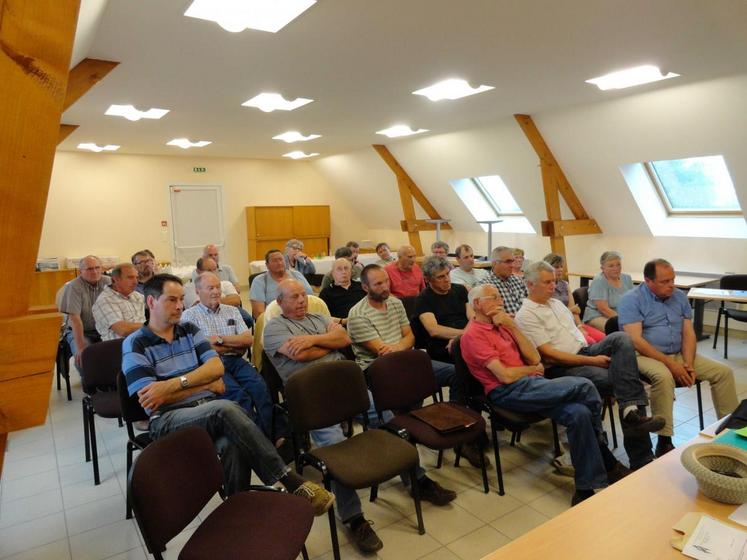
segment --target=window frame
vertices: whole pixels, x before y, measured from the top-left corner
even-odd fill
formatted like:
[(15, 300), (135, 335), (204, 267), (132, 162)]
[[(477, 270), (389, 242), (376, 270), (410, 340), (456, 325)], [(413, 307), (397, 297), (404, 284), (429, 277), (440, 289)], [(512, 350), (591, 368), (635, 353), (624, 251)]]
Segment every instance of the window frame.
[[(485, 201), (493, 210), (498, 218), (504, 217), (526, 217), (524, 212), (502, 212), (498, 203), (486, 189), (480, 180), (480, 177), (471, 177), (469, 179), (475, 186)], [(508, 189), (507, 185), (505, 189)]]

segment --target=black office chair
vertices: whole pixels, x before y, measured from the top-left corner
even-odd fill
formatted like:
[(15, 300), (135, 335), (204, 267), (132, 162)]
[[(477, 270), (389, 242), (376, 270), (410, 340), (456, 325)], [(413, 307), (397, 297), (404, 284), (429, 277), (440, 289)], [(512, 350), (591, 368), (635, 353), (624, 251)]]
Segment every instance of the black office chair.
[[(147, 421), (149, 418), (145, 411), (139, 403), (137, 394), (130, 396), (128, 390), (126, 380), (123, 374), (120, 373), (117, 377), (117, 390), (119, 395), (122, 417), (125, 423), (128, 436), (128, 440), (126, 446), (126, 471), (129, 476), (132, 465), (134, 451), (143, 451), (152, 441), (148, 431), (135, 434), (134, 422)], [(129, 485), (127, 491), (126, 518), (130, 519), (132, 516), (129, 497)]]
[[(726, 302), (722, 300), (719, 309), (716, 327), (714, 337), (713, 348), (716, 348), (720, 327), (721, 317), (724, 316), (724, 359), (728, 359), (728, 322), (730, 318), (737, 321), (743, 322), (747, 322), (747, 310), (743, 310), (725, 307)], [(720, 280), (720, 289), (725, 290), (747, 290), (747, 275), (737, 274), (724, 276)]]
[(579, 307), (580, 311), (580, 317), (583, 318), (584, 314), (588, 301), (588, 287), (580, 287), (573, 291), (573, 298), (575, 302)]
[(69, 361), (72, 356), (71, 348), (65, 336), (65, 329), (64, 326), (61, 330), (58, 342), (58, 346), (55, 360), (56, 364), (56, 375), (57, 391), (61, 390), (61, 379), (65, 380), (68, 401), (72, 401), (72, 395), (71, 391), (69, 365)]

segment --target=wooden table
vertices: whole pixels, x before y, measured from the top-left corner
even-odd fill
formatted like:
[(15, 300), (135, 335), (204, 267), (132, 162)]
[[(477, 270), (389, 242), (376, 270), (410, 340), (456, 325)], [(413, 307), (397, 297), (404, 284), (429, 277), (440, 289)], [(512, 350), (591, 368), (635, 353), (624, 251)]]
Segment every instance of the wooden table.
[[(740, 529), (745, 528), (726, 519), (738, 506), (719, 503), (706, 497), (698, 491), (696, 480), (680, 464), (680, 455), (686, 446), (681, 446), (614, 485), (529, 532), (485, 557), (483, 560), (548, 560), (599, 560), (633, 560), (680, 559), (687, 558), (669, 544), (674, 532), (671, 528), (685, 513), (693, 511), (702, 512)], [(706, 438), (699, 437), (692, 442), (705, 442)]]

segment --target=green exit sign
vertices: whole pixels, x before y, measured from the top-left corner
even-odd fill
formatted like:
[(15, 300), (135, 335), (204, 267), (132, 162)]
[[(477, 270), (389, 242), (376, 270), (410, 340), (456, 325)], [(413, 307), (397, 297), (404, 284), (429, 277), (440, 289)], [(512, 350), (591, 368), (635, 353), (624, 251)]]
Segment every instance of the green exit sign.
[(204, 167), (193, 167), (193, 172), (198, 173), (204, 173), (206, 172), (206, 168)]

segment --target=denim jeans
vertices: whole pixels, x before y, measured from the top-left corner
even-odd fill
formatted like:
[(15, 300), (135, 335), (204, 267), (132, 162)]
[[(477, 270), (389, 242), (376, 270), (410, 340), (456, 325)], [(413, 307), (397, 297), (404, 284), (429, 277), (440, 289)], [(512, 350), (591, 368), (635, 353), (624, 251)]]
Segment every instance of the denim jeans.
[[(625, 332), (614, 332), (597, 343), (583, 348), (577, 354), (588, 356), (607, 355), (611, 360), (608, 368), (592, 366), (575, 366), (571, 367), (553, 366), (546, 371), (546, 377), (551, 378), (570, 376), (582, 377), (591, 380), (601, 395), (613, 395), (618, 403), (621, 423), (623, 410), (628, 406), (647, 407), (648, 401), (644, 387), (641, 381), (637, 364), (637, 358), (632, 340)], [(654, 457), (650, 437), (646, 434), (624, 437), (624, 445), (630, 461), (631, 468), (638, 468), (652, 461)]]
[[(72, 357), (77, 354), (77, 348), (72, 330), (73, 329), (68, 329), (65, 334), (65, 338), (71, 350)], [(100, 335), (96, 332), (88, 331), (84, 333), (84, 337), (87, 344), (91, 344), (96, 343), (101, 341)]]
[(171, 410), (163, 413), (159, 416), (155, 412), (150, 421), (150, 434), (153, 439), (157, 439), (167, 434), (188, 426), (198, 426), (204, 428), (210, 435), (218, 452), (221, 456), (226, 491), (228, 495), (247, 490), (250, 484), (250, 471), (254, 471), (265, 485), (271, 485), (285, 476), (290, 470), (279, 456), (275, 448), (264, 435), (260, 429), (247, 415), (237, 403), (224, 400), (215, 400), (193, 407), (188, 407)]
[(588, 490), (602, 488), (608, 486), (606, 470), (600, 450), (601, 420), (601, 399), (594, 385), (586, 379), (571, 377), (552, 379), (536, 376), (530, 376), (522, 378), (511, 384), (499, 386), (491, 391), (488, 396), (491, 402), (500, 407), (517, 412), (534, 413), (549, 417), (567, 428), (567, 432), (572, 462), (575, 468), (575, 484), (577, 490)]
[(463, 386), (461, 378), (457, 375), (454, 364), (434, 360), (430, 360), (432, 365), (435, 378), (439, 387), (449, 387), (449, 402), (455, 402), (464, 403), (466, 391)]
[[(237, 402), (259, 426), (267, 437), (271, 437), (273, 410), (273, 404), (264, 380), (254, 367), (240, 356), (232, 355), (221, 355), (225, 370), (223, 378), (227, 390), (220, 398)], [(276, 438), (289, 435), (286, 417), (280, 413), (276, 418), (275, 433)]]

